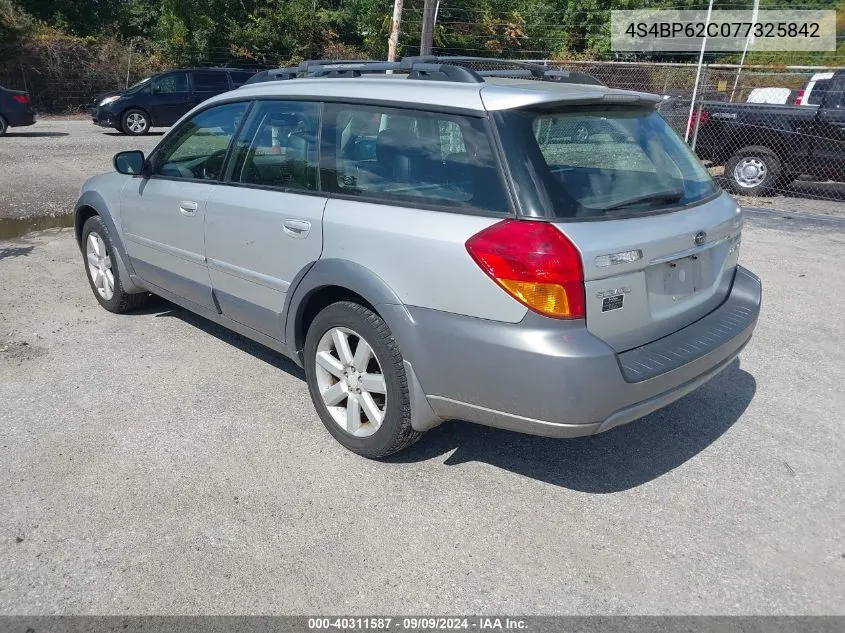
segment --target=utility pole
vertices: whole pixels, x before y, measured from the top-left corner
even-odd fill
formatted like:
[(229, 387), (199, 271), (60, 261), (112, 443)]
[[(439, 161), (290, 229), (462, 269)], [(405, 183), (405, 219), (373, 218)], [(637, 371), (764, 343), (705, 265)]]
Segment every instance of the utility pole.
[(403, 0), (394, 0), (394, 9), (389, 39), (388, 54), (388, 61), (392, 62), (396, 61), (401, 17), (403, 6)]
[[(698, 65), (690, 106), (688, 123), (686, 128), (685, 139), (686, 143), (689, 139), (690, 133), (693, 126), (693, 118), (695, 111), (695, 103), (699, 87), (699, 83), (707, 41), (707, 34), (712, 14), (714, 1), (709, 0), (707, 16)], [(697, 127), (698, 121), (695, 121)]]
[(430, 55), (432, 51), (434, 30), (438, 0), (425, 0), (424, 4), (420, 46), (420, 56)]

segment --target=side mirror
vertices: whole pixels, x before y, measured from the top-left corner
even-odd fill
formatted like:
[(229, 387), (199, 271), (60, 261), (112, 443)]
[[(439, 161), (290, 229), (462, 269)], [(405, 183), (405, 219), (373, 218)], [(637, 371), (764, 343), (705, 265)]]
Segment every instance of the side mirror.
[(158, 83), (151, 85), (150, 89), (153, 94), (156, 94), (161, 92), (161, 87)]
[(137, 150), (119, 152), (114, 156), (113, 163), (117, 172), (122, 174), (135, 176), (144, 174), (145, 161), (144, 152)]

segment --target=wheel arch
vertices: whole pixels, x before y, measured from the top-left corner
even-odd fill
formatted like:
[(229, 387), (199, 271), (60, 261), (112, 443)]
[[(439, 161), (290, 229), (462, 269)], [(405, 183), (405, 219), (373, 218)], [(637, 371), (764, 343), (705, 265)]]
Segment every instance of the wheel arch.
[(123, 244), (122, 235), (118, 230), (114, 219), (108, 210), (108, 206), (104, 198), (96, 191), (90, 190), (84, 192), (76, 203), (74, 211), (74, 234), (79, 248), (83, 249), (82, 238), (82, 233), (85, 223), (92, 217), (99, 216), (107, 228), (116, 256), (118, 269), (124, 284), (124, 288), (129, 294), (146, 291), (135, 283), (136, 276)]
[(286, 345), (295, 362), (303, 366), (303, 349), (308, 327), (320, 310), (334, 301), (351, 300), (366, 306), (380, 316), (388, 326), (403, 356), (411, 403), (413, 429), (422, 432), (440, 424), (442, 420), (434, 413), (413, 367), (414, 359), (419, 358), (420, 341), (411, 315), (399, 297), (381, 277), (371, 270), (354, 262), (338, 259), (321, 259), (303, 268), (291, 284), (284, 309)]
[(335, 259), (321, 259), (302, 269), (291, 285), (283, 312), (286, 316), (285, 323), (285, 342), (301, 362), (301, 355), (308, 327), (320, 310), (334, 301), (351, 300), (366, 306), (381, 316), (396, 335), (396, 329), (379, 308), (382, 305), (402, 305), (401, 301), (394, 291), (377, 274), (361, 265), (347, 260)]

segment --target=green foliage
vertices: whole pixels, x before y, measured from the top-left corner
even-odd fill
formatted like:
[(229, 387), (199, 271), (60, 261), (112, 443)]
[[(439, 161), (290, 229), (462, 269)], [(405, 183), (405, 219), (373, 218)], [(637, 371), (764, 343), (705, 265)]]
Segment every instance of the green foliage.
[[(57, 111), (83, 108), (98, 93), (124, 86), (156, 71), (176, 66), (237, 65), (250, 68), (292, 65), (308, 57), (385, 59), (393, 6), (392, 0), (0, 0), (0, 85), (29, 90), (38, 108)], [(441, 0), (434, 35), (435, 52), (480, 56), (563, 60), (602, 77), (608, 84), (660, 92), (692, 88), (696, 67), (648, 66), (629, 67), (589, 65), (589, 59), (649, 59), (653, 61), (694, 61), (698, 56), (667, 53), (649, 56), (618, 55), (611, 52), (609, 26), (611, 9), (707, 8), (707, 0)], [(844, 65), (845, 40), (840, 40), (837, 51), (821, 53), (748, 53), (747, 64), (818, 65)], [(399, 43), (399, 55), (418, 54), (424, 0), (405, 0)], [(845, 0), (799, 0), (798, 8), (838, 8), (838, 31), (845, 34)], [(744, 99), (746, 89), (773, 81), (771, 74), (746, 72), (739, 90)], [(712, 71), (706, 81), (712, 90), (720, 91), (719, 84), (734, 86), (734, 71)], [(715, 8), (752, 7), (752, 0), (715, 0)], [(738, 62), (739, 54), (708, 54), (705, 61)], [(761, 0), (761, 8), (784, 8), (784, 0)], [(800, 72), (789, 75), (798, 88), (805, 76)]]
[(21, 40), (35, 32), (35, 21), (26, 13), (13, 4), (10, 0), (0, 0), (0, 60), (4, 52), (8, 53), (16, 49), (20, 44)]
[[(352, 57), (385, 58), (393, 4), (390, 0), (0, 0), (0, 61), (41, 33), (52, 37), (59, 33), (75, 37), (140, 43), (146, 59), (161, 66), (214, 65), (279, 66), (311, 57), (347, 58)], [(705, 0), (442, 0), (434, 33), (435, 50), (452, 54), (520, 58), (585, 59), (619, 58), (610, 49), (609, 18), (612, 9), (707, 8)], [(399, 55), (417, 54), (424, 0), (405, 0)], [(749, 54), (749, 63), (813, 64), (837, 64), (845, 57), (845, 42), (840, 42), (837, 52), (818, 54)], [(845, 33), (845, 0), (800, 0), (800, 8), (839, 8), (839, 30)], [(752, 7), (752, 0), (716, 0), (716, 7)], [(666, 54), (650, 57), (655, 61), (690, 61), (690, 56)], [(761, 0), (761, 7), (784, 7), (784, 0)], [(707, 55), (709, 61), (732, 61), (734, 55)]]

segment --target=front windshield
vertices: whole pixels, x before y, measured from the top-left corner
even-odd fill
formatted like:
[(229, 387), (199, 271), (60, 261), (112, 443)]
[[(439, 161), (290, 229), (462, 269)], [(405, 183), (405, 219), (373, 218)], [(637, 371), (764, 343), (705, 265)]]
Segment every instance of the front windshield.
[(132, 91), (138, 90), (146, 85), (150, 82), (151, 77), (148, 77), (134, 84), (127, 89), (127, 92)]
[(520, 156), (520, 160), (512, 160), (511, 169), (517, 182), (522, 172), (523, 187), (518, 186), (535, 214), (571, 218), (619, 217), (678, 207), (708, 198), (718, 191), (718, 187), (700, 162), (660, 115), (650, 109), (634, 108), (611, 108), (604, 106), (542, 110), (510, 110), (497, 115), (500, 131), (508, 157)]

